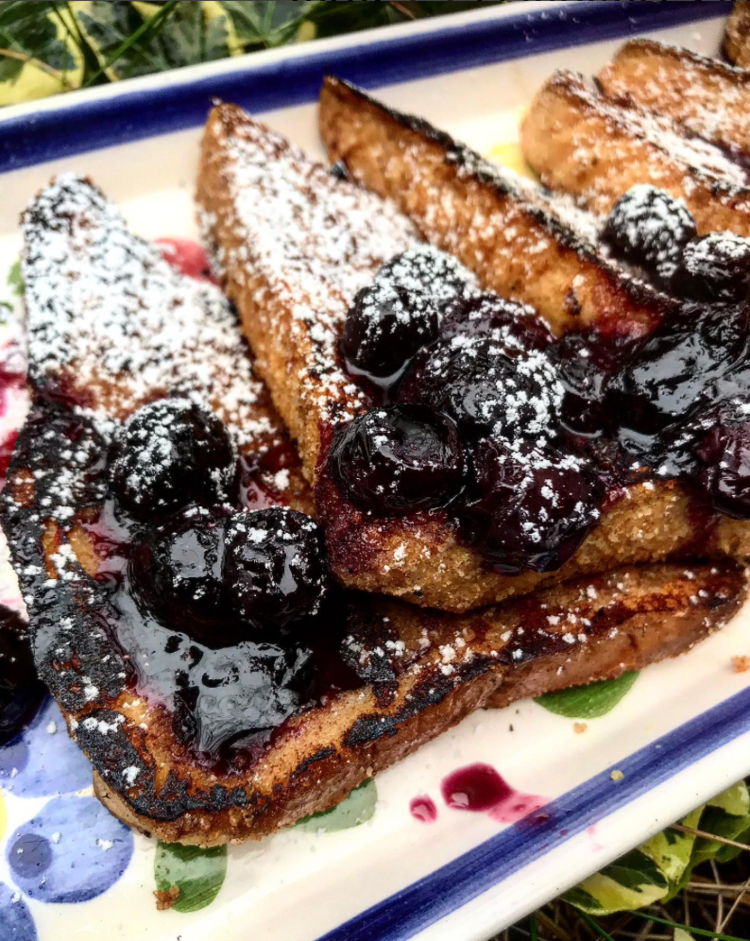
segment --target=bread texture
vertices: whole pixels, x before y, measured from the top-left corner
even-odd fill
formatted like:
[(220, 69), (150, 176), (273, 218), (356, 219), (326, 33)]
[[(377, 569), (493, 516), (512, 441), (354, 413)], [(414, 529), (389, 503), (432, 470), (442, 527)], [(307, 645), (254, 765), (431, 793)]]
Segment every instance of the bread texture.
[(723, 51), (728, 60), (735, 65), (743, 69), (750, 68), (750, 2), (746, 0), (737, 0), (727, 22), (723, 45)]
[(606, 97), (626, 106), (636, 105), (673, 120), (688, 133), (704, 139), (739, 157), (750, 154), (750, 129), (746, 118), (750, 108), (750, 73), (712, 58), (699, 55), (687, 49), (649, 39), (636, 39), (623, 45), (612, 60), (597, 75), (598, 86)]
[(750, 236), (750, 193), (746, 171), (716, 146), (685, 134), (680, 127), (668, 118), (635, 106), (626, 106), (611, 101), (587, 86), (581, 76), (566, 70), (554, 74), (537, 93), (522, 123), (521, 144), (526, 159), (548, 187), (571, 195), (592, 212), (607, 213), (620, 196), (636, 184), (649, 183), (684, 200), (695, 219), (699, 235), (728, 230), (742, 236)]
[[(205, 133), (197, 187), (206, 238), (218, 260), (223, 285), (240, 313), (243, 329), (256, 355), (257, 369), (269, 385), (274, 402), (298, 446), (308, 480), (315, 484), (320, 522), (325, 528), (333, 572), (344, 585), (360, 590), (390, 594), (423, 606), (458, 612), (486, 605), (548, 585), (608, 568), (694, 554), (695, 534), (690, 496), (674, 482), (631, 486), (611, 501), (598, 525), (571, 560), (557, 573), (509, 576), (490, 571), (479, 554), (460, 543), (449, 516), (441, 511), (375, 519), (348, 502), (321, 470), (333, 428), (367, 409), (361, 391), (342, 370), (337, 352), (338, 337), (356, 287), (365, 285), (387, 252), (416, 244), (415, 230), (392, 206), (349, 182), (332, 179), (329, 172), (234, 106), (222, 105), (212, 111)], [(449, 165), (444, 145), (420, 130), (416, 140), (381, 107), (341, 87), (345, 99), (332, 97), (340, 82), (321, 103), (321, 121), (333, 158), (345, 161), (353, 176), (395, 200), (420, 191), (422, 177), (438, 167), (437, 157), (421, 159), (420, 143), (440, 154), (440, 165)], [(733, 552), (746, 552), (745, 528), (722, 520), (702, 534), (701, 553), (722, 555), (731, 529)], [(463, 191), (432, 179), (433, 205), (452, 203), (454, 220), (462, 214)], [(628, 305), (629, 293), (620, 280), (620, 318), (639, 317)], [(375, 235), (369, 229), (369, 218), (377, 220), (376, 239), (381, 254), (362, 257)], [(347, 141), (367, 140), (361, 150), (334, 137), (325, 128), (342, 128)], [(446, 247), (439, 218), (427, 234), (441, 247)], [(358, 244), (356, 257), (340, 257), (339, 248), (350, 240)], [(383, 166), (393, 167), (393, 181), (373, 178)], [(295, 213), (294, 233), (288, 234), (285, 218)], [(328, 220), (324, 235), (316, 229), (318, 216)], [(486, 182), (480, 191), (493, 198), (494, 186)], [(425, 215), (414, 209), (414, 224), (423, 225)], [(356, 213), (340, 210), (341, 203), (357, 205)], [(480, 281), (488, 269), (483, 263), (475, 269)], [(310, 249), (317, 244), (319, 254), (311, 259)]]

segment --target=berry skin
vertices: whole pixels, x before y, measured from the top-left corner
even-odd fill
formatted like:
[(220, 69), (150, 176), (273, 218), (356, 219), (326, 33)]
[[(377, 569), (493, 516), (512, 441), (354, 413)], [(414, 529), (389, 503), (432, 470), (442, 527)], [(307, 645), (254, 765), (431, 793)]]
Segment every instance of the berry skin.
[(695, 450), (700, 462), (697, 480), (699, 488), (713, 507), (723, 515), (742, 520), (750, 520), (750, 420), (729, 420), (725, 418), (712, 427), (697, 444)]
[(341, 341), (341, 351), (348, 370), (354, 375), (363, 376), (375, 385), (387, 391), (398, 382), (415, 353), (436, 338), (438, 329), (438, 311), (430, 297), (423, 292), (384, 282), (377, 282), (360, 291), (348, 313)]
[(109, 475), (113, 491), (120, 505), (136, 518), (146, 520), (176, 512), (192, 504), (210, 506), (225, 499), (235, 472), (236, 456), (230, 437), (221, 420), (213, 413), (183, 398), (167, 398), (141, 407), (118, 429), (110, 453)]
[(242, 616), (260, 627), (268, 626), (282, 628), (317, 613), (328, 591), (328, 579), (322, 537), (316, 524), (307, 516), (282, 506), (236, 514), (228, 519), (225, 528), (225, 551), (223, 569), (224, 587)]
[(615, 255), (632, 264), (640, 266), (662, 282), (668, 280), (685, 246), (697, 233), (695, 222), (683, 200), (677, 199), (666, 192), (648, 184), (641, 184), (633, 187), (620, 198), (610, 212), (602, 234), (603, 241), (609, 245)]
[(460, 530), (464, 542), (481, 550), (496, 572), (518, 574), (527, 570), (542, 572), (556, 571), (574, 554), (589, 530), (599, 518), (600, 488), (587, 464), (572, 456), (538, 450), (530, 445), (515, 445), (487, 438), (476, 447), (473, 457), (475, 477), (458, 510)]
[(441, 337), (450, 338), (461, 335), (465, 336), (488, 337), (509, 346), (517, 345), (520, 350), (542, 350), (548, 348), (555, 340), (544, 320), (530, 307), (491, 293), (473, 296), (453, 304), (446, 313), (440, 328)]
[(399, 399), (429, 405), (452, 418), (467, 437), (478, 438), (491, 434), (510, 439), (551, 434), (558, 420), (563, 391), (557, 372), (548, 356), (539, 350), (524, 351), (513, 337), (500, 342), (484, 336), (458, 336), (450, 339), (441, 339), (417, 358), (413, 371), (399, 392)]
[(14, 739), (36, 712), (46, 695), (45, 687), (37, 677), (27, 627), (15, 611), (0, 605), (0, 747)]
[(750, 300), (750, 240), (728, 232), (722, 232), (694, 239), (687, 244), (671, 279), (672, 290), (678, 296), (708, 303), (736, 303)]
[(454, 421), (424, 406), (414, 405), (394, 405), (387, 407), (374, 409), (340, 429), (336, 434), (329, 459), (330, 473), (334, 480), (354, 503), (364, 508), (387, 514), (400, 514), (444, 506), (457, 494), (461, 486), (464, 467), (463, 453)]
[(223, 520), (209, 520), (204, 516), (197, 515), (179, 520), (177, 525), (164, 528), (149, 536), (134, 551), (132, 564), (135, 580), (149, 605), (166, 623), (209, 643), (223, 640), (222, 622), (229, 621), (231, 610), (224, 590), (222, 570), (224, 551)]

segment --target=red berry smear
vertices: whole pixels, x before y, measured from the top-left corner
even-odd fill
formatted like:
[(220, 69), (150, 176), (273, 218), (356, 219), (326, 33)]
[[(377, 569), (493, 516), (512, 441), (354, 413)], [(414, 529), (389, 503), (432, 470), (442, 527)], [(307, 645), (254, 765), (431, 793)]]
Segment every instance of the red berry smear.
[(207, 281), (218, 285), (218, 280), (214, 277), (206, 252), (200, 244), (191, 240), (179, 238), (161, 238), (155, 240), (167, 262), (183, 275), (202, 281)]
[(447, 805), (453, 809), (486, 813), (496, 822), (506, 824), (514, 823), (538, 810), (547, 803), (547, 799), (540, 796), (520, 793), (510, 786), (491, 765), (476, 763), (461, 768), (444, 778), (441, 785), (442, 795)]

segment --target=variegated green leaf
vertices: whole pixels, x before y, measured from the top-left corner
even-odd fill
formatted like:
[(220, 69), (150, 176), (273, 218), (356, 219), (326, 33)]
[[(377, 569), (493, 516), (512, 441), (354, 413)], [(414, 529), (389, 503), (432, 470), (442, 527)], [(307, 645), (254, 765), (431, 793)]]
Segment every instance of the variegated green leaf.
[[(694, 868), (710, 858), (726, 862), (742, 850), (694, 834), (668, 828), (566, 894), (566, 900), (588, 914), (600, 916), (637, 909), (673, 898), (686, 884)], [(686, 817), (682, 822), (688, 828), (707, 832), (735, 841), (746, 842), (750, 833), (750, 795), (745, 784), (741, 783), (729, 789)]]

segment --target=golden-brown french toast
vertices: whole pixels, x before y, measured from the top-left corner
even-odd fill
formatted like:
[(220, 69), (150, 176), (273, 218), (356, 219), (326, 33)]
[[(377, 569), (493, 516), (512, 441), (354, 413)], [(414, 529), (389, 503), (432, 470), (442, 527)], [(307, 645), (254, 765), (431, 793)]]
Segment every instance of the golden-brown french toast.
[[(175, 274), (154, 247), (130, 234), (117, 210), (87, 180), (65, 175), (41, 193), (24, 214), (24, 258), (33, 408), (17, 444), (2, 501), (2, 520), (29, 611), (36, 664), (64, 713), (70, 731), (93, 763), (97, 795), (123, 821), (163, 840), (209, 845), (257, 838), (338, 802), (358, 783), (409, 753), (480, 706), (497, 702), (507, 679), (506, 700), (576, 682), (609, 677), (683, 651), (727, 621), (745, 596), (744, 575), (734, 564), (645, 567), (582, 580), (503, 607), (459, 617), (445, 616), (374, 596), (344, 597), (327, 625), (327, 646), (308, 652), (306, 634), (287, 647), (267, 638), (258, 645), (252, 622), (208, 618), (204, 604), (212, 589), (205, 573), (196, 591), (185, 596), (180, 581), (163, 580), (162, 561), (151, 540), (167, 537), (172, 560), (179, 557), (180, 538), (187, 537), (188, 568), (200, 568), (202, 540), (227, 504), (185, 510), (190, 528), (175, 523), (175, 488), (196, 486), (185, 473), (193, 452), (181, 445), (178, 480), (159, 479), (160, 468), (170, 461), (173, 427), (162, 419), (148, 439), (126, 438), (153, 462), (140, 470), (122, 449), (121, 431), (137, 417), (185, 400), (221, 416), (241, 454), (238, 494), (253, 545), (263, 541), (258, 516), (282, 505), (311, 505), (278, 422), (253, 371), (231, 309), (216, 287)], [(202, 437), (217, 427), (196, 421), (191, 431)], [(217, 474), (202, 482), (211, 495)], [(160, 501), (144, 506), (146, 492)], [(311, 693), (309, 667), (318, 684)]]
[(750, 74), (741, 69), (730, 66), (719, 60), (699, 55), (687, 49), (647, 39), (636, 39), (628, 42), (619, 49), (613, 60), (598, 73), (597, 82), (602, 92), (609, 98), (626, 106), (636, 105), (676, 121), (687, 133), (696, 135), (738, 156), (750, 154), (750, 132), (746, 117), (750, 109)]
[(604, 259), (595, 249), (597, 220), (583, 216), (563, 200), (549, 200), (541, 189), (489, 161), (420, 118), (393, 111), (347, 82), (328, 76), (321, 92), (319, 121), (322, 136), (331, 162), (343, 161), (353, 178), (385, 198), (391, 199), (412, 220), (425, 240), (452, 254), (475, 273), (484, 287), (534, 306), (556, 333), (605, 324), (615, 331), (619, 325), (648, 330), (660, 319), (670, 302)]
[(682, 134), (678, 126), (668, 119), (634, 106), (627, 107), (609, 100), (587, 86), (581, 76), (567, 71), (558, 71), (546, 82), (536, 95), (522, 123), (521, 144), (526, 159), (548, 187), (571, 195), (591, 211), (607, 214), (620, 196), (636, 184), (651, 184), (685, 201), (695, 220), (699, 234), (729, 231), (741, 236), (750, 236), (750, 192), (746, 170), (732, 160), (720, 149), (707, 142)]
[(729, 61), (740, 68), (750, 68), (750, 2), (746, 0), (736, 0), (733, 10), (728, 19), (723, 44), (723, 51)]

